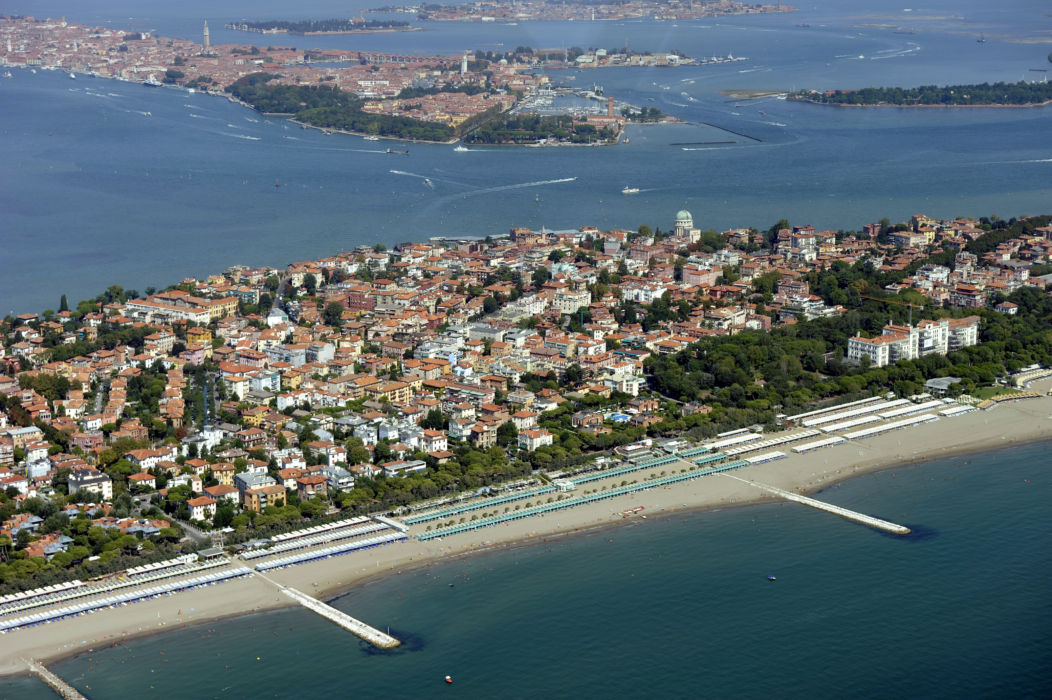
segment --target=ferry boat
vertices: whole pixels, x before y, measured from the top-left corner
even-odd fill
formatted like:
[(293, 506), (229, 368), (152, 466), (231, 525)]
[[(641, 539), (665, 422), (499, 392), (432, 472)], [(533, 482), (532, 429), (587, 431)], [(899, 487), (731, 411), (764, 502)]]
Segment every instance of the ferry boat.
[(638, 194), (641, 190), (637, 187), (632, 187), (626, 186), (620, 191), (624, 195), (629, 195)]
[(157, 80), (152, 73), (142, 84), (146, 86), (157, 87), (163, 86), (161, 82)]

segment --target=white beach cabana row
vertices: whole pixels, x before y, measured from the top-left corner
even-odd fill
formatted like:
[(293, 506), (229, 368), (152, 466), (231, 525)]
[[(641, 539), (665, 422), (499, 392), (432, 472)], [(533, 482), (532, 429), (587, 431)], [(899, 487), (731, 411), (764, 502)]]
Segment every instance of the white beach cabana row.
[(949, 408), (939, 411), (939, 414), (946, 417), (951, 417), (973, 412), (977, 410), (974, 406), (966, 405), (956, 405)]
[(703, 444), (704, 447), (712, 451), (719, 451), (726, 447), (733, 446), (762, 439), (762, 435), (757, 433), (747, 432)]
[(246, 551), (240, 556), (244, 560), (248, 560), (277, 554), (289, 551), (323, 545), (339, 540), (353, 538), (386, 530), (387, 526), (381, 523), (370, 522), (359, 527), (333, 530), (309, 537), (303, 537), (278, 543), (268, 548), (263, 548)]
[(77, 616), (99, 610), (128, 604), (187, 589), (200, 587), (251, 574), (247, 569), (231, 569), (186, 579), (144, 589), (137, 590), (103, 598), (85, 601), (65, 607), (48, 610), (17, 618), (0, 620), (0, 633), (5, 633), (15, 629), (49, 623), (69, 617)]
[(945, 406), (944, 402), (938, 399), (934, 399), (920, 404), (912, 404), (891, 410), (881, 412), (878, 415), (885, 420), (936, 409)]
[(792, 447), (793, 451), (799, 454), (822, 448), (840, 444), (846, 442), (845, 437), (834, 436)]
[(852, 419), (864, 415), (876, 413), (880, 411), (889, 409), (911, 403), (908, 399), (898, 399), (890, 401), (884, 401), (882, 400), (854, 408), (850, 410), (827, 414), (804, 420), (801, 424), (808, 427), (814, 427), (830, 423)]
[(774, 447), (821, 434), (820, 431), (815, 429), (806, 429), (767, 439), (760, 442), (752, 442), (723, 450), (727, 456), (734, 456), (748, 452)]
[(201, 571), (227, 564), (225, 558), (213, 561), (192, 565), (185, 565), (175, 568), (168, 568), (149, 574), (142, 574), (89, 585), (85, 584), (45, 597), (27, 600), (20, 603), (12, 603), (0, 610), (0, 615), (6, 615), (46, 605), (54, 604), (88, 596), (112, 592), (121, 589)]
[(894, 430), (932, 421), (939, 420), (937, 416), (931, 413), (927, 413), (919, 416), (905, 418), (891, 423), (887, 423), (845, 434), (844, 437), (848, 439), (863, 439)]
[(787, 456), (783, 451), (772, 451), (765, 453), (745, 458), (745, 460), (751, 464), (760, 464), (786, 458)]
[(793, 422), (802, 420), (813, 417), (868, 404), (883, 400), (879, 397), (868, 398), (829, 407), (812, 411), (785, 417), (785, 422)]
[(40, 599), (44, 603), (57, 596), (86, 585), (78, 579), (41, 588), (9, 594), (0, 598), (0, 608), (13, 604), (19, 604), (29, 602), (35, 599)]
[(365, 516), (359, 516), (354, 518), (328, 523), (277, 535), (270, 538), (271, 542), (278, 543), (299, 538), (312, 536), (345, 528), (357, 526), (369, 521), (370, 519)]
[(408, 540), (407, 534), (400, 532), (395, 532), (352, 542), (280, 558), (258, 564), (254, 568), (259, 571), (285, 567), (348, 553), (381, 545), (396, 541)]
[(125, 574), (132, 575), (137, 575), (154, 572), (162, 569), (187, 565), (197, 561), (199, 556), (196, 554), (187, 554), (175, 558), (147, 564), (127, 569)]
[(828, 434), (842, 430), (846, 430), (871, 423), (878, 422), (882, 420), (879, 416), (871, 415), (859, 417), (849, 420), (821, 426), (820, 430)]

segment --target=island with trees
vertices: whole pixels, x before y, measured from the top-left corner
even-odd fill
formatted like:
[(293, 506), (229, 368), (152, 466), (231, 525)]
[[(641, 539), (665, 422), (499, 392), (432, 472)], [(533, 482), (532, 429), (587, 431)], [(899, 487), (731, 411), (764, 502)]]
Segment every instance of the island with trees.
[(457, 132), (451, 126), (409, 118), (363, 112), (363, 101), (352, 94), (335, 87), (270, 84), (279, 76), (267, 73), (255, 73), (239, 79), (226, 89), (229, 93), (262, 113), (291, 115), (298, 123), (319, 128), (373, 134), (388, 137), (424, 141), (446, 142), (454, 138)]
[(825, 91), (807, 90), (790, 93), (789, 99), (814, 103), (847, 106), (943, 107), (965, 106), (970, 107), (1040, 106), (1052, 102), (1052, 84), (1044, 82), (1034, 83), (1020, 81), (1015, 83), (998, 82), (990, 84), (940, 86), (922, 86), (914, 88), (885, 87), (881, 88), (869, 87), (857, 90), (837, 90)]

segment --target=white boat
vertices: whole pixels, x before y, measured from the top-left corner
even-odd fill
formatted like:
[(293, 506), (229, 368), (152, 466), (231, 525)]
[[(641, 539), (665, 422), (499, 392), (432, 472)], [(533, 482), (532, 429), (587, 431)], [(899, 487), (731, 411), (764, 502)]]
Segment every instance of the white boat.
[(155, 76), (152, 73), (142, 84), (146, 86), (159, 87), (164, 84), (157, 80)]
[(10, 71), (6, 71), (3, 77), (6, 78), (11, 78), (13, 77), (11, 72)]
[(379, 141), (379, 137), (378, 136), (374, 136), (370, 135), (372, 136), (366, 136), (365, 135), (364, 140), (369, 141)]
[(76, 79), (76, 77), (75, 73), (71, 72), (69, 74), (69, 78), (72, 79)]
[(467, 148), (461, 144), (458, 144), (453, 150), (456, 152), (469, 152), (470, 149)]
[(632, 187), (626, 186), (620, 191), (624, 195), (629, 195), (638, 194), (641, 190), (637, 187)]

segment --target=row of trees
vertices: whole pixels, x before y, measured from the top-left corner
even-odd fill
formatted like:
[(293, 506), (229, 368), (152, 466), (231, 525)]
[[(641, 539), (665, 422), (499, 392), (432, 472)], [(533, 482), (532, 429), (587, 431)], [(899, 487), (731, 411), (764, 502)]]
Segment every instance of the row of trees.
[(940, 86), (931, 85), (914, 88), (884, 87), (870, 87), (852, 91), (836, 90), (828, 93), (805, 91), (794, 93), (793, 98), (814, 102), (828, 104), (861, 105), (939, 106), (966, 105), (1018, 105), (1041, 104), (1052, 100), (1052, 85), (1046, 82), (1034, 83), (1021, 81), (1014, 83), (998, 82), (991, 84)]

